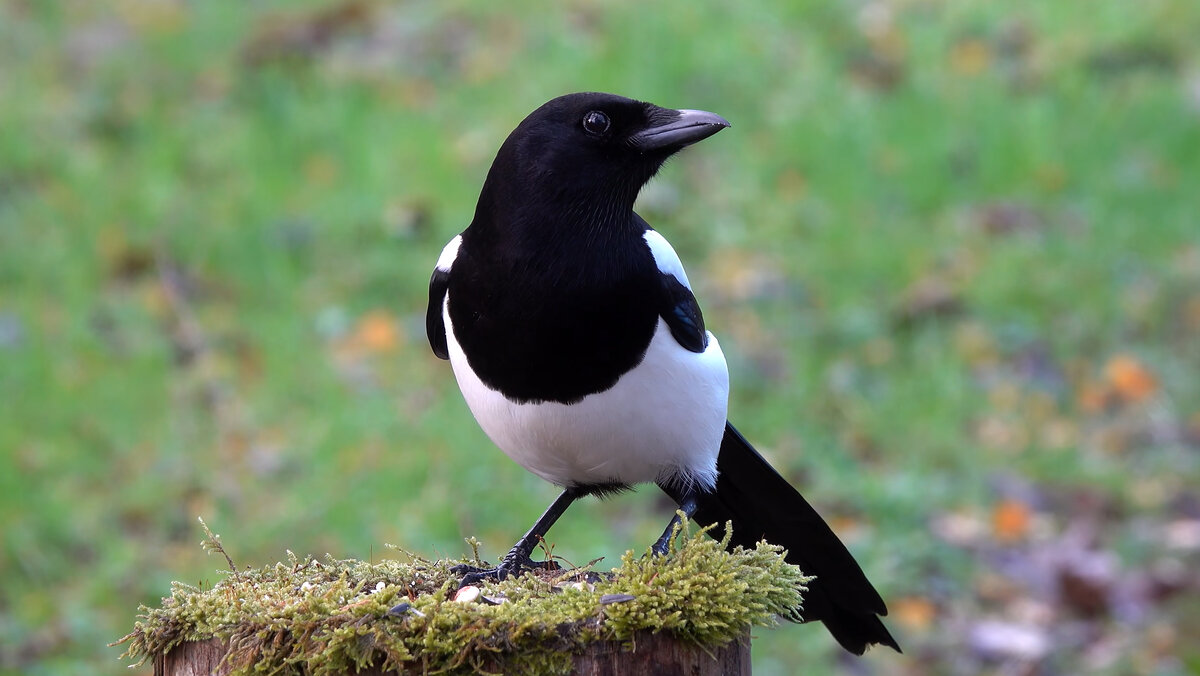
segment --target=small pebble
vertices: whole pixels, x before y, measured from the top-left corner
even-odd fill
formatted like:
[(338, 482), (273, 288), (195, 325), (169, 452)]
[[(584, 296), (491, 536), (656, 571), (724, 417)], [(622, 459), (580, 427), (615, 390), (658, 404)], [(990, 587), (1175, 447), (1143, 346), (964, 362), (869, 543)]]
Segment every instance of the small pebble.
[(390, 608), (386, 615), (395, 616), (413, 615), (419, 617), (423, 617), (426, 615), (421, 611), (412, 607), (410, 603), (404, 602)]
[(457, 602), (466, 603), (474, 602), (481, 594), (481, 590), (478, 586), (470, 585), (461, 588), (456, 592), (453, 601)]

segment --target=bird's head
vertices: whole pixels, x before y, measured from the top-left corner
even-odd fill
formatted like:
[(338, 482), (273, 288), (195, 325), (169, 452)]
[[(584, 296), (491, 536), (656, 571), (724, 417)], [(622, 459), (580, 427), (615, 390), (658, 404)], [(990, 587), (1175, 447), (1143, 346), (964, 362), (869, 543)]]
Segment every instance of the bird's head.
[(703, 111), (670, 109), (610, 94), (598, 93), (573, 93), (553, 99), (532, 112), (513, 131), (498, 152), (487, 182), (504, 193), (501, 199), (545, 206), (550, 201), (564, 208), (631, 209), (638, 192), (672, 154), (731, 125), (722, 116)]

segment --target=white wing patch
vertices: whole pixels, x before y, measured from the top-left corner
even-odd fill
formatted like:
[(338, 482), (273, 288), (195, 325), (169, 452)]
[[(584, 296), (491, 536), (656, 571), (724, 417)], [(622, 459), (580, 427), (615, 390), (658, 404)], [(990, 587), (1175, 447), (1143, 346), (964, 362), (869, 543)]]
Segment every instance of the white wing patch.
[(454, 237), (443, 249), (436, 263), (436, 269), (440, 270), (444, 272), (449, 272), (456, 258), (462, 242), (462, 236), (461, 234)]
[(662, 235), (651, 229), (644, 232), (643, 237), (649, 248), (659, 270), (664, 273), (675, 276), (682, 285), (691, 290), (691, 286), (682, 263), (674, 249)]

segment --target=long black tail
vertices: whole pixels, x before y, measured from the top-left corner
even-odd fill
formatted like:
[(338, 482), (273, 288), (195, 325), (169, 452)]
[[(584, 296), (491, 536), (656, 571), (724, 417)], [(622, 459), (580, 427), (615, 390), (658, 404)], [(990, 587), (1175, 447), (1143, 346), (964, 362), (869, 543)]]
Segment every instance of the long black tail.
[[(698, 507), (693, 520), (704, 525), (716, 523), (715, 537), (723, 537), (723, 524), (731, 520), (733, 527), (731, 546), (753, 547), (761, 538), (787, 549), (786, 560), (815, 578), (808, 586), (801, 615), (804, 621), (822, 621), (833, 636), (848, 651), (860, 655), (873, 643), (901, 650), (878, 616), (888, 614), (885, 604), (849, 551), (815, 510), (750, 444), (733, 426), (727, 423), (718, 459), (718, 477), (715, 491), (698, 496)], [(662, 489), (678, 502), (682, 494), (669, 486)]]

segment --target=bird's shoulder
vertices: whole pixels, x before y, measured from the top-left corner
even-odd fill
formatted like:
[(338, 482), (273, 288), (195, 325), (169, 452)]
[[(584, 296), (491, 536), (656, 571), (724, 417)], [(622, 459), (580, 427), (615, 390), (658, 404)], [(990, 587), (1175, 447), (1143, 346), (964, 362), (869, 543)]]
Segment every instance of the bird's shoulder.
[(657, 300), (659, 314), (666, 323), (676, 341), (688, 351), (700, 353), (707, 349), (708, 337), (702, 313), (681, 260), (669, 242), (642, 219), (637, 218), (645, 227), (643, 237), (659, 272)]
[(441, 359), (449, 359), (446, 331), (442, 311), (449, 285), (450, 273), (462, 242), (462, 234), (454, 236), (443, 249), (436, 264), (430, 280), (426, 322), (427, 336), (434, 354)]

